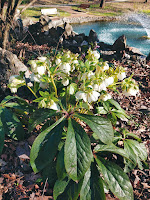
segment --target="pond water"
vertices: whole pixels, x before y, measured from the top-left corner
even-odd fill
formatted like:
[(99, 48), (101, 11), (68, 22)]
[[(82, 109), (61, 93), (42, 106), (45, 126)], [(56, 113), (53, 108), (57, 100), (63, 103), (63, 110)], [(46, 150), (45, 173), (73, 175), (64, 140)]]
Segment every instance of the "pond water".
[(149, 36), (148, 35), (146, 28), (141, 25), (142, 24), (137, 23), (133, 23), (117, 22), (96, 22), (92, 23), (80, 24), (73, 25), (73, 30), (78, 33), (84, 33), (87, 35), (89, 35), (90, 30), (92, 29), (96, 31), (100, 42), (103, 42), (112, 45), (116, 39), (120, 36), (124, 34), (126, 36), (127, 40), (127, 45), (138, 48), (143, 54), (148, 55), (150, 51), (150, 39), (142, 39), (141, 37), (145, 36)]

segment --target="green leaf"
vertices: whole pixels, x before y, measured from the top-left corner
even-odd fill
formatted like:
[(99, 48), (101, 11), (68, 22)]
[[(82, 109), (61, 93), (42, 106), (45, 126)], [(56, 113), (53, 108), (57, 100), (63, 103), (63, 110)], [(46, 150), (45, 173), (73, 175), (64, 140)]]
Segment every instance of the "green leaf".
[(3, 108), (0, 107), (0, 155), (2, 152), (4, 144), (5, 134), (4, 128), (1, 120), (1, 113), (3, 112)]
[(102, 107), (98, 106), (100, 107), (96, 107), (96, 110), (98, 114), (107, 114), (107, 111), (103, 108), (105, 107), (100, 106)]
[(15, 114), (16, 113), (14, 113), (10, 110), (6, 108), (4, 108), (2, 113), (1, 114), (1, 119), (5, 133), (6, 134), (10, 137), (17, 140), (17, 139), (19, 140), (23, 140), (24, 138), (24, 130), (20, 121)]
[[(112, 99), (110, 99), (106, 101), (110, 102), (113, 106), (114, 105), (118, 110), (122, 109), (118, 102)], [(125, 111), (124, 110), (124, 112), (125, 112)]]
[(56, 161), (53, 161), (47, 165), (42, 171), (41, 173), (42, 175), (42, 180), (45, 182), (47, 180), (51, 188), (55, 186), (54, 185), (57, 179), (56, 166)]
[(102, 142), (106, 144), (110, 144), (113, 140), (114, 135), (113, 128), (111, 122), (107, 119), (99, 116), (95, 116), (83, 114), (75, 114), (74, 116), (79, 118), (85, 122), (99, 138)]
[(35, 140), (33, 144), (31, 149), (30, 160), (31, 165), (34, 171), (34, 172), (38, 172), (48, 165), (51, 161), (52, 162), (56, 154), (59, 142), (60, 142), (63, 129), (64, 125), (64, 117), (62, 117), (52, 125), (41, 133), (39, 135)]
[(31, 131), (39, 124), (43, 122), (49, 118), (56, 115), (56, 111), (48, 109), (44, 109), (40, 108), (42, 109), (34, 110), (36, 111), (32, 113), (31, 116), (30, 120), (29, 121), (29, 131)]
[(125, 150), (118, 147), (113, 144), (106, 145), (102, 145), (98, 144), (94, 149), (94, 150), (96, 153), (99, 152), (109, 152), (113, 153), (118, 154), (126, 158), (130, 158), (129, 157), (126, 151)]
[(139, 142), (143, 141), (136, 135), (134, 133), (126, 132), (126, 136), (129, 136), (135, 139)]
[(82, 187), (83, 179), (82, 179), (77, 183), (71, 180), (67, 188), (66, 189), (68, 197), (68, 200), (77, 200), (78, 199), (81, 188)]
[[(134, 161), (134, 163), (138, 164), (138, 166), (142, 171), (143, 167), (141, 161), (146, 161), (147, 157), (147, 151), (145, 145), (142, 143), (140, 143), (137, 141), (129, 139), (128, 139), (124, 141), (124, 147), (125, 151), (129, 154), (129, 158)], [(130, 166), (128, 167), (132, 169)]]
[(108, 185), (113, 194), (117, 196), (120, 200), (134, 200), (133, 193), (132, 185), (131, 184), (129, 179), (127, 175), (119, 166), (112, 162), (106, 160), (102, 158), (96, 158), (97, 166), (98, 164), (98, 169), (103, 176), (105, 183), (106, 181)]
[(126, 140), (124, 140), (124, 150), (128, 153), (130, 160), (128, 160), (124, 158), (124, 161), (125, 165), (124, 170), (126, 173), (135, 168), (137, 164), (136, 157), (136, 155), (133, 150), (126, 142)]
[(70, 181), (65, 190), (63, 194), (59, 196), (58, 196), (57, 200), (76, 200), (78, 199), (81, 188), (83, 182), (83, 178), (79, 183), (77, 183), (71, 180)]
[(65, 145), (65, 158), (64, 156), (65, 163), (65, 167), (67, 172), (71, 179), (75, 181), (79, 181), (84, 175), (89, 167), (91, 163), (92, 158), (91, 145), (89, 138), (82, 127), (76, 122), (73, 120), (69, 119), (68, 122), (68, 128), (66, 140)]
[(58, 196), (62, 194), (65, 190), (70, 180), (71, 179), (66, 178), (63, 180), (57, 180), (54, 186), (53, 197), (54, 195), (54, 200), (56, 200)]
[(106, 199), (105, 195), (104, 190), (102, 179), (101, 179), (98, 171), (95, 165), (95, 163), (92, 163), (92, 167), (88, 169), (88, 170), (85, 175), (84, 178), (82, 186), (80, 193), (80, 200), (104, 200)]
[(8, 95), (10, 96), (5, 97), (1, 102), (0, 106), (4, 105), (6, 103), (11, 100), (12, 100), (16, 98), (16, 96), (12, 96)]
[(64, 146), (63, 146), (57, 157), (57, 161), (56, 168), (58, 179), (62, 180), (66, 177), (66, 173), (64, 161)]

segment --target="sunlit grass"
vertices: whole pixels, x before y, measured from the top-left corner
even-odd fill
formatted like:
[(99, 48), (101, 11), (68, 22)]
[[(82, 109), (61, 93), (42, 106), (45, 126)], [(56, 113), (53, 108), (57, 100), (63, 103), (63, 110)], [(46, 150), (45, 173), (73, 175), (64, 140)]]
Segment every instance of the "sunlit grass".
[(142, 10), (142, 12), (148, 15), (150, 15), (150, 9), (146, 10)]
[[(25, 11), (21, 13), (21, 15), (23, 19), (28, 17), (32, 19), (33, 21), (37, 21), (38, 19), (41, 15), (41, 9), (43, 9), (42, 7), (37, 7), (33, 8), (29, 8), (25, 10)], [(50, 16), (54, 16), (65, 17), (70, 16), (70, 13), (63, 11), (59, 9), (58, 10), (58, 14), (56, 15), (52, 15)], [(44, 7), (44, 9), (47, 9), (50, 7)]]

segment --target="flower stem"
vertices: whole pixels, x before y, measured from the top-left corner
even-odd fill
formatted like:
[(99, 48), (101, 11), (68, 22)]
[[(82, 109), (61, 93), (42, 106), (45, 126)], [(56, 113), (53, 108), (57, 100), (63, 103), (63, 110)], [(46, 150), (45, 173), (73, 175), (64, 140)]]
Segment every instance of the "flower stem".
[(36, 98), (38, 98), (34, 91), (28, 86), (27, 85), (28, 88), (33, 94)]
[(51, 80), (55, 91), (55, 95), (58, 99), (57, 90), (57, 89), (52, 75), (51, 74)]

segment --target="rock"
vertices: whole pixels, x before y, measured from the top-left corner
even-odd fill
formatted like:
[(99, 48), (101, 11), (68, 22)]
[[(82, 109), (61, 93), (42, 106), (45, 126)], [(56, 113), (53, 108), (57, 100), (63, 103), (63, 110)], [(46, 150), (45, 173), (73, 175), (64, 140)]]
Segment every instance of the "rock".
[(53, 27), (50, 29), (49, 30), (49, 35), (53, 38), (57, 38), (58, 37), (57, 33), (57, 29)]
[(47, 25), (53, 20), (49, 19), (51, 18), (45, 15), (41, 15), (39, 19), (39, 23), (43, 26)]
[(147, 61), (150, 61), (150, 52), (146, 58)]
[[(41, 34), (41, 30), (42, 26), (40, 22), (38, 22), (35, 24), (30, 25), (28, 29), (29, 33), (30, 33), (26, 39), (27, 39), (28, 42), (28, 39), (30, 43), (30, 39), (33, 43), (33, 37), (36, 41), (36, 37), (39, 36), (40, 32)], [(32, 34), (32, 38), (31, 36)]]
[(121, 51), (125, 50), (126, 46), (126, 39), (125, 35), (123, 35), (119, 37), (114, 43), (112, 47), (112, 49), (117, 51)]
[(49, 28), (49, 33), (50, 37), (51, 37), (57, 40), (61, 37), (64, 31), (63, 28), (59, 27), (54, 28), (53, 26), (50, 30)]
[(26, 71), (25, 76), (26, 74), (26, 78), (28, 78), (30, 73), (29, 72), (28, 68), (18, 59), (16, 55), (10, 52), (11, 51), (3, 50), (1, 47), (0, 49), (0, 83), (1, 89), (0, 89), (1, 91), (5, 91), (6, 90), (6, 86), (10, 77), (10, 76), (14, 75), (18, 75), (19, 73), (19, 71)]
[(144, 54), (140, 52), (140, 50), (134, 47), (128, 47), (128, 49), (129, 53), (133, 55), (134, 54), (143, 56)]
[(81, 46), (87, 46), (88, 44), (88, 42), (84, 40), (81, 44)]
[(99, 41), (99, 40), (96, 32), (92, 29), (91, 28), (89, 35), (88, 42), (94, 42), (92, 43), (97, 42)]
[(26, 18), (22, 20), (23, 26), (24, 27), (26, 27), (32, 25), (33, 23), (32, 19), (28, 18)]
[(84, 41), (85, 35), (86, 34), (82, 33), (78, 35), (75, 35), (73, 39), (78, 43), (82, 43)]
[(65, 22), (64, 27), (64, 35), (65, 39), (68, 39), (69, 37), (73, 37), (74, 35), (73, 29), (71, 25), (70, 24)]
[(98, 45), (100, 46), (100, 50), (107, 51), (111, 51), (112, 47), (112, 45), (107, 44), (103, 42), (99, 42)]
[(149, 53), (146, 58), (147, 62), (148, 61), (150, 60), (150, 53)]

